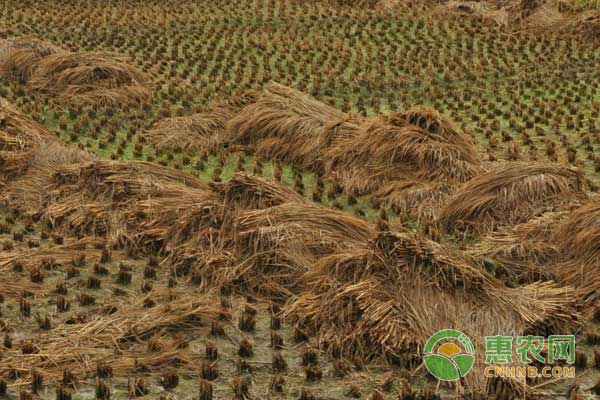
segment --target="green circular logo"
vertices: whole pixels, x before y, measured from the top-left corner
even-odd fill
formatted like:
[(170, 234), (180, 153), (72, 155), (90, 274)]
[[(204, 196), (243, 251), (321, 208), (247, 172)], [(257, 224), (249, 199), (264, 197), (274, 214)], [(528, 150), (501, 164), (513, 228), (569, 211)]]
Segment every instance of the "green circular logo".
[(429, 338), (425, 345), (423, 358), (427, 370), (436, 378), (443, 381), (455, 381), (467, 375), (472, 368), (475, 360), (474, 347), (469, 337), (459, 331), (450, 329), (445, 329), (437, 332)]

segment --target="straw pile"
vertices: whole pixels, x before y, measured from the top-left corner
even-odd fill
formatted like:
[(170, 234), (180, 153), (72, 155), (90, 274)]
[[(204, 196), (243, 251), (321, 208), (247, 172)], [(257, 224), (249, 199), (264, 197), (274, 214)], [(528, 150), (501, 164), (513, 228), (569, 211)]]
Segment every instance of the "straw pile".
[(5, 100), (0, 98), (0, 182), (5, 182), (16, 177), (25, 170), (30, 159), (38, 146), (46, 142), (53, 142), (56, 140), (54, 135), (36, 122), (18, 112), (12, 105)]
[(222, 207), (220, 212), (216, 209), (217, 218), (212, 226), (183, 239), (172, 234), (173, 250), (170, 261), (179, 274), (193, 277), (197, 285), (204, 289), (212, 287), (226, 287), (240, 290), (244, 293), (253, 293), (264, 298), (284, 300), (301, 289), (300, 278), (318, 259), (340, 249), (361, 245), (374, 235), (374, 229), (363, 220), (313, 204), (295, 192), (271, 181), (244, 173), (237, 173), (226, 183), (212, 185)]
[(244, 173), (236, 173), (225, 183), (212, 184), (212, 186), (223, 198), (228, 208), (237, 207), (244, 209), (262, 209), (290, 202), (312, 204), (309, 200), (299, 194), (295, 191), (278, 183), (255, 175)]
[(595, 9), (587, 10), (579, 12), (564, 13), (559, 10), (559, 3), (545, 2), (539, 8), (524, 20), (525, 27), (529, 30), (540, 33), (546, 33), (557, 36), (562, 37), (566, 35), (573, 35), (578, 37), (587, 41), (597, 41), (600, 36), (600, 11)]
[(33, 88), (47, 92), (56, 97), (60, 103), (78, 103), (83, 102), (108, 105), (127, 104), (139, 104), (147, 100), (151, 94), (148, 76), (129, 63), (127, 58), (119, 54), (104, 52), (72, 52), (66, 51), (50, 43), (29, 36), (19, 38), (7, 39), (0, 42), (0, 75), (28, 84)]
[(393, 211), (398, 214), (402, 220), (409, 219), (414, 221), (418, 224), (424, 226), (434, 222), (440, 209), (446, 202), (448, 198), (456, 189), (456, 185), (445, 182), (423, 182), (411, 180), (393, 182), (384, 186), (375, 192), (373, 196), (390, 205)]
[(386, 118), (390, 125), (401, 127), (409, 125), (416, 126), (438, 141), (448, 143), (457, 146), (461, 153), (460, 157), (472, 164), (477, 164), (481, 162), (478, 151), (471, 137), (467, 134), (453, 125), (448, 119), (443, 116), (436, 110), (425, 107), (417, 107), (409, 110), (391, 115)]
[(362, 127), (356, 136), (345, 136), (334, 142), (326, 154), (327, 170), (347, 188), (355, 188), (362, 192), (371, 191), (386, 183), (411, 180), (420, 182), (429, 181), (463, 182), (473, 177), (478, 171), (480, 160), (475, 146), (466, 134), (456, 130), (434, 110), (418, 109), (409, 112), (373, 119)]
[(558, 244), (555, 240), (555, 233), (562, 221), (568, 214), (567, 212), (547, 212), (524, 223), (509, 227), (503, 227), (496, 231), (486, 234), (480, 241), (469, 248), (468, 252), (474, 256), (485, 261), (486, 268), (498, 278), (516, 285), (540, 281), (559, 280), (558, 276), (548, 267), (562, 258)]
[(560, 245), (561, 252), (568, 255), (572, 258), (593, 262), (600, 260), (600, 247), (598, 246), (600, 242), (600, 227), (597, 225), (600, 218), (600, 202), (596, 198), (569, 214), (568, 216), (555, 232), (555, 237), (560, 239), (555, 242)]
[(586, 310), (590, 315), (600, 307), (600, 272), (598, 268), (600, 257), (600, 231), (598, 227), (600, 219), (600, 202), (595, 198), (566, 216), (557, 227), (551, 240), (556, 244), (562, 257), (557, 264), (553, 265), (552, 269), (560, 278), (562, 282), (575, 286), (580, 290), (580, 296)]
[(248, 104), (255, 99), (255, 93), (247, 92), (229, 99), (213, 107), (208, 111), (181, 117), (169, 118), (159, 121), (145, 135), (150, 143), (157, 148), (162, 148), (168, 150), (192, 150), (204, 154), (210, 154), (220, 148), (229, 146), (225, 133), (225, 124), (236, 115), (242, 107)]
[(254, 147), (258, 153), (266, 157), (284, 160), (298, 164), (305, 168), (322, 169), (323, 165), (322, 156), (325, 150), (330, 144), (333, 136), (338, 129), (351, 129), (358, 122), (334, 108), (316, 100), (307, 95), (288, 87), (275, 83), (268, 84), (256, 101), (245, 107), (233, 118), (227, 123), (227, 130), (232, 142), (248, 146)]
[(108, 105), (125, 104), (138, 104), (150, 97), (150, 91), (147, 84), (148, 78), (135, 67), (129, 64), (125, 57), (114, 53), (94, 52), (60, 52), (45, 57), (38, 62), (32, 74), (30, 83), (33, 88), (48, 92), (58, 97), (61, 102), (85, 102)]
[(522, 223), (544, 212), (566, 210), (576, 206), (586, 199), (583, 175), (578, 169), (558, 166), (520, 163), (499, 164), (499, 166), (468, 181), (457, 189), (456, 193), (448, 198), (447, 202), (440, 212), (438, 222), (447, 229), (469, 232), (479, 232), (494, 229), (498, 227)]
[(311, 268), (319, 259), (342, 249), (358, 248), (366, 244), (369, 239), (375, 235), (375, 231), (364, 220), (323, 207), (304, 203), (291, 202), (259, 210), (241, 211), (234, 224), (237, 244), (235, 254), (240, 263), (228, 271), (242, 286), (267, 297), (284, 300), (301, 288), (299, 284), (301, 276)]
[[(481, 160), (477, 149), (469, 135), (454, 127), (452, 123), (434, 110), (422, 107), (395, 114), (364, 119), (343, 113), (296, 90), (271, 82), (255, 100), (242, 108), (226, 125), (227, 141), (236, 145), (248, 147), (258, 154), (282, 160), (322, 173), (342, 186), (348, 192), (363, 194), (376, 192), (375, 196), (417, 220), (431, 220), (438, 205), (453, 189), (453, 185), (462, 183), (481, 172)], [(416, 203), (420, 204), (420, 208), (411, 207)]]
[(592, 199), (576, 209), (557, 212), (546, 212), (521, 224), (503, 227), (482, 237), (480, 241), (469, 249), (470, 254), (485, 261), (486, 268), (499, 278), (516, 285), (536, 281), (553, 281), (576, 289), (578, 300), (577, 308), (585, 317), (591, 317), (600, 305), (600, 275), (598, 270), (600, 234), (597, 228), (600, 217), (600, 208), (597, 199)]
[[(410, 232), (380, 234), (368, 248), (349, 249), (321, 259), (304, 277), (305, 289), (301, 295), (291, 300), (286, 310), (287, 317), (310, 332), (316, 332), (321, 344), (333, 354), (362, 359), (384, 357), (393, 362), (410, 365), (410, 354), (417, 354), (431, 334), (442, 328), (455, 327), (475, 338), (491, 334), (500, 326), (516, 333), (572, 328), (578, 324), (578, 315), (575, 309), (575, 292), (571, 288), (559, 286), (551, 282), (532, 284), (511, 289), (483, 269), (474, 258), (431, 241)], [(478, 381), (484, 374), (472, 374), (480, 377), (466, 383), (472, 386), (485, 387), (485, 381)]]
[(40, 160), (26, 175), (6, 188), (3, 197), (28, 214), (40, 213), (58, 228), (73, 234), (106, 236), (110, 245), (160, 249), (170, 241), (178, 241), (215, 222), (211, 214), (211, 208), (218, 207), (217, 197), (206, 184), (193, 176), (179, 171), (144, 162), (93, 161), (59, 165), (53, 167), (47, 164), (53, 160)]
[(31, 36), (25, 36), (16, 38), (0, 40), (0, 75), (6, 77), (17, 80), (23, 83), (28, 81), (40, 60), (52, 54), (63, 52), (63, 50), (49, 42), (43, 41)]

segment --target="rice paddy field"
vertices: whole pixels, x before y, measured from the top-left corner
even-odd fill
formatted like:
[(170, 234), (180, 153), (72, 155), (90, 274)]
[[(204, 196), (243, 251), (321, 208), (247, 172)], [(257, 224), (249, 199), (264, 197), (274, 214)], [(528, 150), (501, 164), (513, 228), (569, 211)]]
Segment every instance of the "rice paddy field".
[[(596, 2), (541, 1), (253, 0), (85, 0), (0, 0), (0, 399), (302, 399), (442, 400), (449, 399), (594, 399), (600, 396), (600, 62), (600, 10)], [(553, 350), (546, 342), (527, 366), (574, 367), (575, 377), (486, 376), (488, 336), (512, 337), (574, 335), (573, 360), (547, 361)], [(428, 338), (442, 329), (458, 329), (473, 341), (473, 368), (453, 381), (438, 380), (424, 361)], [(519, 350), (510, 347), (504, 355), (516, 361)]]

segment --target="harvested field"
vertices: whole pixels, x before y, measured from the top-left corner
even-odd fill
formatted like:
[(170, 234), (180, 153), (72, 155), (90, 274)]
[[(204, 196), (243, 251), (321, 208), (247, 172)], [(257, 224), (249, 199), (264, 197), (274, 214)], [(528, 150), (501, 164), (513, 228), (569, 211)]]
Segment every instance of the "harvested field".
[[(141, 1), (32, 2), (0, 1), (0, 399), (45, 400), (145, 398), (167, 400), (330, 399), (469, 400), (486, 399), (592, 399), (600, 394), (600, 277), (599, 262), (600, 82), (596, 7), (589, 1), (462, 2), (344, 1), (333, 0)], [(497, 367), (516, 368), (514, 374), (502, 375)]]

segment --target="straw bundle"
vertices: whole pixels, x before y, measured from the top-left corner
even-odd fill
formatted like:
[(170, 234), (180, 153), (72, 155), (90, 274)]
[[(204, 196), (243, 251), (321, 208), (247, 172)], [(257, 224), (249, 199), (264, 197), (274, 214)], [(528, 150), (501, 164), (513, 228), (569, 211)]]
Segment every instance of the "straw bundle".
[(469, 253), (481, 259), (485, 259), (489, 267), (497, 277), (515, 284), (537, 281), (555, 281), (566, 287), (571, 287), (576, 290), (578, 301), (577, 307), (585, 316), (590, 317), (600, 304), (600, 280), (596, 278), (598, 274), (598, 257), (597, 232), (594, 231), (598, 214), (598, 204), (594, 199), (573, 211), (549, 212), (518, 225), (502, 228), (483, 237), (481, 241), (469, 249)]
[(533, 282), (543, 280), (558, 280), (557, 276), (551, 272), (548, 265), (562, 258), (557, 244), (554, 240), (555, 231), (568, 213), (563, 212), (555, 213), (549, 212), (521, 224), (510, 227), (505, 227), (484, 236), (480, 241), (469, 248), (468, 252), (477, 258), (485, 259), (488, 267), (498, 278), (515, 283)]
[(8, 183), (4, 189), (0, 194), (0, 198), (12, 206), (31, 215), (42, 211), (48, 204), (45, 200), (48, 195), (48, 191), (53, 183), (53, 175), (61, 168), (65, 168), (69, 165), (92, 161), (94, 157), (88, 153), (73, 147), (67, 147), (51, 139), (50, 141), (41, 143), (31, 154), (28, 164), (29, 168), (25, 169), (23, 175), (13, 181)]
[(276, 83), (270, 83), (255, 102), (243, 108), (227, 125), (227, 130), (233, 143), (256, 146), (258, 153), (268, 157), (280, 159), (299, 164), (304, 167), (317, 169), (322, 168), (322, 161), (320, 157), (332, 140), (332, 136), (342, 123), (348, 119), (345, 114), (300, 92)]
[(416, 126), (431, 135), (433, 135), (440, 141), (449, 143), (458, 146), (462, 153), (462, 158), (473, 164), (479, 164), (481, 160), (476, 146), (471, 136), (455, 127), (452, 122), (440, 114), (437, 110), (426, 107), (416, 107), (406, 111), (393, 114), (385, 117), (387, 123), (400, 127), (408, 125)]
[(23, 83), (29, 80), (39, 61), (45, 57), (56, 53), (63, 52), (63, 50), (49, 42), (43, 41), (31, 36), (26, 36), (22, 37), (0, 40), (0, 75), (18, 80)]
[(367, 242), (374, 234), (372, 227), (363, 220), (324, 208), (303, 203), (292, 202), (260, 210), (240, 211), (234, 223), (234, 229), (236, 241), (236, 258), (240, 263), (227, 271), (224, 281), (236, 281), (244, 287), (270, 297), (286, 298), (299, 289), (299, 278), (305, 272), (320, 258), (342, 248), (359, 247)]
[(0, 99), (0, 181), (6, 181), (17, 176), (25, 170), (29, 161), (37, 147), (43, 143), (56, 141), (55, 136), (43, 127), (21, 113), (4, 99)]
[(600, 230), (598, 226), (598, 222), (600, 217), (600, 202), (595, 197), (593, 200), (585, 204), (568, 215), (566, 219), (561, 223), (555, 233), (554, 239), (559, 246), (562, 253), (567, 254), (572, 258), (583, 260), (597, 261), (600, 257)]
[(518, 163), (501, 164), (501, 165), (470, 180), (457, 189), (456, 193), (448, 198), (446, 205), (442, 208), (438, 221), (447, 228), (470, 231), (479, 231), (492, 230), (500, 226), (521, 223), (545, 212), (569, 209), (586, 199), (583, 176), (579, 170), (573, 168), (549, 165)]
[(244, 173), (235, 173), (230, 180), (224, 183), (213, 184), (213, 188), (217, 191), (224, 200), (228, 207), (236, 207), (244, 209), (262, 209), (291, 202), (299, 203), (310, 204), (308, 200), (293, 190), (273, 181), (255, 175)]
[(156, 147), (171, 150), (191, 150), (206, 154), (209, 154), (222, 147), (229, 146), (229, 141), (225, 134), (225, 124), (236, 115), (242, 107), (254, 101), (256, 96), (253, 92), (248, 92), (241, 95), (235, 96), (215, 106), (208, 111), (182, 117), (168, 118), (157, 122), (145, 135), (150, 143)]
[(161, 249), (169, 243), (173, 244), (187, 239), (199, 230), (213, 226), (216, 218), (211, 212), (219, 210), (218, 197), (204, 182), (186, 173), (143, 162), (92, 161), (67, 164), (53, 168), (47, 168), (47, 161), (42, 160), (21, 180), (6, 188), (3, 197), (27, 213), (40, 213), (56, 226), (68, 232), (107, 237), (110, 245), (129, 246), (144, 248)]
[(550, 240), (555, 243), (561, 256), (562, 261), (552, 266), (552, 270), (564, 284), (578, 288), (585, 312), (590, 316), (600, 305), (600, 275), (598, 269), (598, 262), (600, 258), (600, 232), (598, 225), (600, 214), (600, 204), (596, 198), (568, 214), (557, 226)]
[(118, 54), (99, 52), (59, 52), (47, 56), (39, 61), (31, 76), (30, 84), (33, 88), (43, 90), (58, 96), (61, 101), (72, 102), (87, 102), (111, 105), (118, 104), (139, 104), (151, 96), (146, 75), (130, 64), (126, 58)]
[[(481, 268), (474, 258), (425, 239), (416, 234), (406, 233), (382, 234), (368, 248), (344, 250), (321, 259), (303, 278), (305, 289), (299, 296), (291, 299), (285, 309), (286, 316), (294, 323), (317, 335), (321, 344), (330, 352), (363, 360), (381, 357), (393, 362), (409, 366), (430, 335), (440, 329), (455, 327), (475, 338), (497, 333), (500, 328), (509, 334), (511, 328), (516, 335), (534, 331), (559, 331), (579, 325), (579, 314), (575, 311), (576, 293), (572, 288), (559, 286), (551, 282), (533, 284), (516, 288), (509, 288)], [(485, 391), (486, 383), (481, 377), (466, 381), (469, 388)]]
[(455, 191), (455, 186), (445, 182), (422, 182), (409, 180), (392, 182), (375, 191), (374, 196), (380, 199), (383, 203), (388, 205), (403, 219), (407, 218), (415, 222), (420, 225), (425, 225), (434, 221), (441, 206), (446, 203), (447, 198)]
[(588, 260), (579, 260), (575, 259), (556, 263), (549, 268), (556, 276), (558, 282), (565, 286), (570, 286), (576, 289), (578, 300), (578, 309), (588, 320), (592, 318), (600, 307), (600, 276), (597, 263), (594, 263)]
[(413, 111), (390, 116), (375, 118), (362, 125), (357, 134), (338, 137), (325, 154), (326, 170), (347, 188), (355, 188), (362, 192), (369, 192), (389, 182), (402, 181), (430, 181), (463, 182), (478, 174), (480, 161), (475, 146), (465, 134), (454, 129), (434, 111), (426, 109), (418, 109)]

